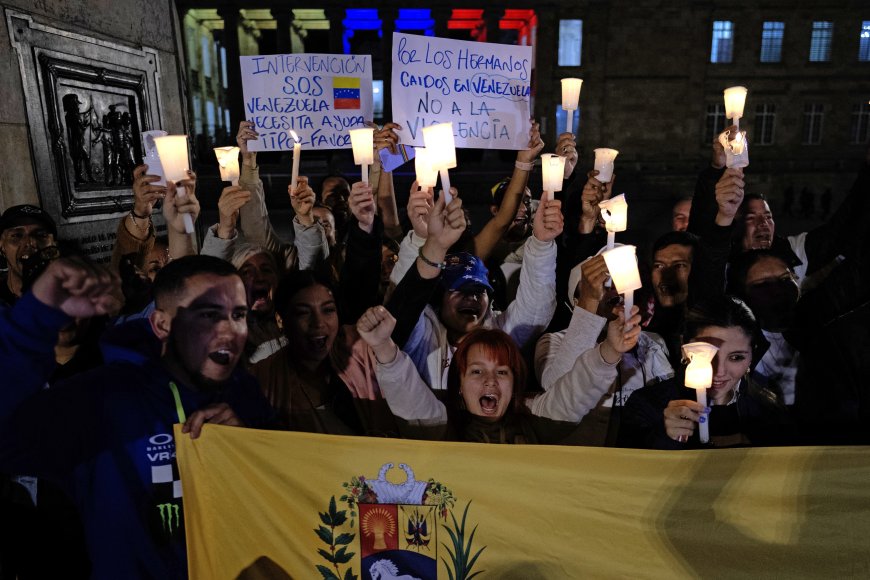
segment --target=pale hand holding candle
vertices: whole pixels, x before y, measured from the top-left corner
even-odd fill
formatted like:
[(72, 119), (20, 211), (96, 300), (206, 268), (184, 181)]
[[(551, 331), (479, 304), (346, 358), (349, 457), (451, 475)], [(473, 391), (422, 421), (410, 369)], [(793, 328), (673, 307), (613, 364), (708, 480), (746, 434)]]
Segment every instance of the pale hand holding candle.
[(624, 305), (626, 320), (626, 331), (630, 329), (629, 322), (631, 309), (633, 305), (633, 292), (642, 287), (636, 256), (636, 247), (632, 245), (624, 245), (601, 252), (605, 261), (613, 283), (620, 294), (624, 294)]
[(368, 185), (368, 166), (372, 164), (374, 160), (373, 133), (374, 129), (369, 126), (364, 128), (349, 130), (354, 159), (354, 163), (361, 166), (361, 177), (364, 184)]
[(454, 137), (452, 123), (442, 123), (423, 128), (423, 137), (426, 148), (429, 152), (431, 166), (440, 173), (445, 204), (449, 204), (451, 200), (449, 175), (448, 170), (457, 166)]
[(225, 147), (218, 147), (214, 148), (219, 166), (222, 181), (229, 181), (233, 186), (238, 185), (239, 175), (240, 177), (239, 158), (240, 147), (227, 146)]
[[(189, 167), (187, 140), (187, 135), (168, 135), (155, 138), (154, 141), (166, 180), (176, 183), (186, 178)], [(192, 217), (186, 212), (183, 216), (186, 234), (193, 234), (195, 231)], [(180, 187), (177, 193), (178, 200), (183, 200), (186, 196), (185, 187)]]
[(438, 170), (432, 167), (429, 152), (426, 148), (420, 147), (415, 147), (415, 166), (416, 178), (419, 188), (424, 189), (436, 187), (438, 176)]
[(541, 155), (542, 171), (543, 201), (550, 201), (554, 199), (554, 193), (562, 190), (565, 161), (565, 157), (547, 153)]
[(595, 155), (594, 168), (599, 172), (596, 179), (602, 183), (607, 183), (611, 181), (614, 170), (614, 162), (619, 152), (618, 150), (606, 148), (598, 148), (594, 150)]
[[(682, 346), (684, 356), (690, 361), (685, 373), (685, 387), (696, 389), (698, 403), (707, 408), (706, 390), (712, 385), (713, 374), (712, 361), (718, 351), (717, 347), (705, 342), (694, 342)], [(709, 442), (709, 422), (706, 418), (703, 422), (699, 422), (699, 436), (701, 444)]]
[(562, 108), (567, 112), (567, 125), (566, 132), (573, 133), (573, 112), (579, 108), (579, 98), (583, 81), (582, 79), (574, 78), (561, 79), (562, 93)]
[(301, 143), (299, 138), (295, 131), (290, 130), (290, 136), (294, 139), (293, 156), (291, 176), (291, 188), (295, 190), (299, 174), (300, 161), (301, 155)]

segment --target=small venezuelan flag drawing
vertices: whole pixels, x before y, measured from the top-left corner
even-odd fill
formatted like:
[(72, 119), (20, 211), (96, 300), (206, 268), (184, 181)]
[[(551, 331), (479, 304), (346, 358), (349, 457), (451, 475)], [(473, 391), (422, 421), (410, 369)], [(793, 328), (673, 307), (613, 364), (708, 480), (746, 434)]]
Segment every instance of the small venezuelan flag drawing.
[(360, 109), (360, 78), (356, 77), (333, 77), (333, 84), (334, 109)]

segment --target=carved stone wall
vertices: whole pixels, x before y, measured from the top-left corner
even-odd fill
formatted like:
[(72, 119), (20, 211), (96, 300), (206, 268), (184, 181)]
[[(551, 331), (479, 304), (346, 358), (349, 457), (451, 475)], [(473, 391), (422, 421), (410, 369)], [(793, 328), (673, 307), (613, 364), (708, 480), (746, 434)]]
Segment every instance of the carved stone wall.
[[(184, 120), (179, 87), (174, 22), (171, 3), (113, 2), (110, 16), (88, 7), (88, 2), (57, 2), (38, 3), (39, 13), (5, 6), (0, 41), (0, 68), (4, 81), (0, 87), (0, 146), (4, 166), (0, 171), (0, 210), (18, 203), (38, 203), (53, 215), (59, 226), (59, 237), (76, 241), (91, 255), (105, 260), (111, 252), (118, 220), (133, 204), (129, 173), (142, 158), (140, 132), (158, 128), (173, 132), (183, 132)], [(156, 41), (161, 46), (142, 46), (143, 37)], [(153, 13), (138, 19), (134, 15), (148, 8)], [(161, 30), (149, 36), (148, 29), (162, 23)], [(97, 32), (84, 28), (81, 24), (97, 27)]]

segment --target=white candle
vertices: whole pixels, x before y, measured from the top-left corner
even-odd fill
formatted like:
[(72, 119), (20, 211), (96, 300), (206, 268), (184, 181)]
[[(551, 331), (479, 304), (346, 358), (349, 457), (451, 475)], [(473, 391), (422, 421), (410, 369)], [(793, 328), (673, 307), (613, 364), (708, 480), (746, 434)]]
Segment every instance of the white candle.
[(160, 180), (153, 182), (153, 185), (160, 186), (166, 186), (164, 174), (154, 139), (160, 137), (168, 135), (167, 131), (157, 130), (147, 131), (141, 133), (143, 145), (144, 157), (143, 161), (148, 167), (147, 174), (160, 177)]
[(599, 207), (601, 214), (605, 221), (605, 227), (608, 233), (607, 244), (608, 249), (613, 249), (615, 241), (615, 233), (627, 230), (627, 204), (624, 193), (609, 199), (599, 202)]
[(373, 133), (374, 129), (370, 127), (358, 128), (349, 131), (354, 158), (354, 163), (361, 166), (361, 175), (363, 183), (368, 185), (368, 166), (372, 164), (374, 156), (373, 139)]
[(422, 189), (433, 188), (437, 185), (438, 174), (438, 170), (431, 166), (429, 151), (423, 147), (415, 147), (415, 170), (418, 187)]
[[(699, 439), (701, 443), (709, 443), (709, 425), (706, 416), (704, 421), (699, 423)], [(696, 390), (696, 394), (697, 402), (707, 408), (707, 402), (706, 389), (702, 388)]]
[[(155, 138), (154, 142), (159, 156), (166, 180), (176, 183), (188, 177), (189, 161), (186, 135), (169, 135)], [(186, 234), (193, 234), (195, 230), (192, 217), (189, 213), (182, 213)], [(186, 197), (185, 187), (179, 187), (177, 191), (177, 199), (183, 202)]]
[(726, 117), (732, 119), (733, 124), (739, 129), (739, 119), (743, 116), (746, 98), (748, 91), (747, 87), (739, 86), (735, 86), (723, 90), (726, 113)]
[(213, 148), (218, 161), (222, 181), (229, 181), (234, 186), (238, 184), (240, 174), (239, 161), (239, 156), (240, 148), (232, 146)]
[(290, 136), (294, 139), (293, 156), (291, 176), (291, 188), (295, 193), (296, 186), (298, 179), (301, 154), (301, 143), (299, 138), (295, 131), (290, 130)]
[(562, 93), (562, 108), (567, 112), (567, 125), (566, 132), (573, 133), (573, 113), (579, 106), (579, 98), (583, 81), (582, 79), (574, 78), (565, 78), (561, 79)]
[[(684, 383), (686, 387), (695, 389), (698, 403), (707, 408), (707, 389), (712, 385), (713, 374), (712, 361), (718, 351), (717, 347), (705, 342), (694, 342), (682, 346), (683, 355), (690, 360), (686, 369)], [(699, 423), (699, 436), (701, 443), (707, 443), (709, 439), (709, 417), (705, 416), (705, 420)]]
[(554, 198), (554, 193), (562, 190), (564, 174), (565, 157), (547, 153), (541, 155), (542, 172), (542, 187), (543, 191), (542, 200), (549, 201)]
[(631, 311), (633, 307), (633, 299), (634, 291), (628, 291), (624, 293), (624, 319), (625, 323), (624, 330), (626, 332), (632, 328), (632, 326), (629, 322), (631, 318)]
[(431, 166), (439, 171), (441, 178), (443, 192), (445, 203), (449, 204), (452, 199), (450, 192), (450, 183), (448, 170), (457, 166), (454, 137), (452, 123), (442, 123), (423, 128), (423, 137), (426, 148), (429, 152)]
[[(633, 303), (633, 292), (642, 287), (642, 283), (637, 265), (636, 252), (636, 247), (632, 245), (624, 245), (601, 252), (606, 264), (613, 283), (620, 294), (624, 294), (626, 320), (630, 319), (630, 308)], [(630, 325), (626, 322), (626, 330), (630, 329)]]
[(449, 188), (451, 188), (448, 170), (445, 168), (441, 168), (439, 172), (441, 178), (442, 188), (442, 194), (444, 197), (445, 205), (448, 205), (452, 200), (452, 195)]
[(598, 148), (594, 150), (595, 156), (594, 167), (599, 173), (595, 178), (602, 183), (606, 183), (611, 181), (614, 168), (614, 162), (619, 152), (618, 150), (606, 148)]

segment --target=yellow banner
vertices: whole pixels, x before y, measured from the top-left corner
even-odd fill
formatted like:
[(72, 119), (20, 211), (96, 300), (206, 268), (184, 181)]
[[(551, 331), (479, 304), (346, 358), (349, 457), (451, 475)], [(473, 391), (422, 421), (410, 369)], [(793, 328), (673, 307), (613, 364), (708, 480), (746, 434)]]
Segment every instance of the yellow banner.
[(670, 452), (574, 447), (439, 443), (265, 431), (206, 425), (198, 441), (175, 431), (182, 482), (190, 575), (194, 579), (325, 578), (387, 580), (485, 578), (510, 579), (719, 577), (724, 578), (870, 578), (870, 455), (866, 447), (820, 448), (771, 448)]

